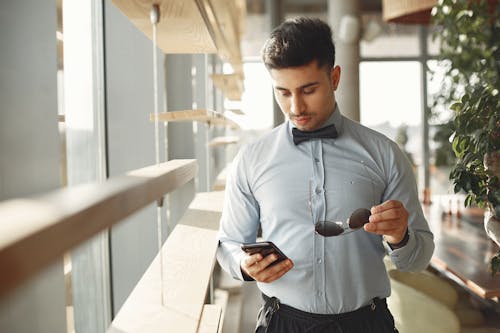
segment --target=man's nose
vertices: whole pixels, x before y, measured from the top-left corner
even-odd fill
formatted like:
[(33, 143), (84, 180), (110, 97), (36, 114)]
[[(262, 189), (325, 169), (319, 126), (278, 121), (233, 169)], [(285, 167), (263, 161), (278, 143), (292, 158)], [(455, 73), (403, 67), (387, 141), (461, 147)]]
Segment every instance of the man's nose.
[(293, 115), (299, 115), (305, 111), (305, 104), (301, 96), (299, 95), (295, 95), (293, 96), (292, 97), (290, 111)]

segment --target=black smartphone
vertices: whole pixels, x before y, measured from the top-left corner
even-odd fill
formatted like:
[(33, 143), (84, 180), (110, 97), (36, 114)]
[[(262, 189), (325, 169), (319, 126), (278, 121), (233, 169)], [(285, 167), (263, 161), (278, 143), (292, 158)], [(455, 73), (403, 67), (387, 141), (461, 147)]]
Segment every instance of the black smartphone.
[(265, 241), (263, 242), (249, 243), (241, 244), (241, 249), (247, 253), (251, 255), (256, 253), (260, 253), (264, 257), (270, 254), (275, 253), (279, 258), (270, 265), (273, 265), (282, 261), (288, 258), (275, 244), (269, 241)]

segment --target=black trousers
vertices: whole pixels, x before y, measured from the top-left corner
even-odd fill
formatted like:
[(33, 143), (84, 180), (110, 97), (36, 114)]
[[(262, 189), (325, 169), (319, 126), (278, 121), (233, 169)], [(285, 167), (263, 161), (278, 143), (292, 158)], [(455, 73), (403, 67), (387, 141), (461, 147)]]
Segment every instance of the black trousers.
[(260, 310), (258, 317), (255, 333), (399, 333), (394, 325), (394, 319), (387, 306), (385, 299), (374, 298), (372, 304), (351, 312), (331, 315), (308, 313), (281, 303), (277, 298), (263, 295), (265, 303)]

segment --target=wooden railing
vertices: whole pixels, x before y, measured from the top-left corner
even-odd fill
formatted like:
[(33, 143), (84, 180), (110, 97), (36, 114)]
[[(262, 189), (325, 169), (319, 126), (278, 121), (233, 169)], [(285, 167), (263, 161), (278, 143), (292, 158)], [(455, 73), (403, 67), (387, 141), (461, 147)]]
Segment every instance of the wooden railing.
[[(13, 199), (0, 203), (0, 292), (0, 297), (7, 295), (11, 290), (21, 287), (23, 282), (79, 244), (122, 220), (134, 212), (178, 188), (196, 176), (198, 166), (195, 160), (174, 160), (162, 164), (132, 171), (123, 176), (112, 178), (103, 183), (78, 186), (62, 189), (35, 198)], [(210, 192), (197, 195), (184, 216), (171, 233), (162, 249), (164, 281), (160, 283), (159, 254), (153, 261), (125, 303), (109, 328), (108, 332), (139, 332), (143, 333), (172, 331), (177, 332), (217, 332), (222, 318), (220, 305), (204, 305), (210, 278), (214, 265), (217, 246), (216, 235), (221, 212), (224, 192)], [(162, 284), (165, 303), (162, 305)]]

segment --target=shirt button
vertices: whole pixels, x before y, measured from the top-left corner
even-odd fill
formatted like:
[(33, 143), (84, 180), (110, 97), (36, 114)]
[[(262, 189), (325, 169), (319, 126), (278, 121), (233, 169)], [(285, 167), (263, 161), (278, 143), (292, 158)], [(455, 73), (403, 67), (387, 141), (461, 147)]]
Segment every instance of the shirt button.
[(318, 195), (322, 193), (322, 189), (318, 188), (317, 188), (315, 192), (317, 193), (315, 194), (319, 194)]
[(313, 160), (317, 163), (318, 163), (321, 161), (317, 158), (316, 158)]
[(318, 259), (317, 262), (319, 264), (323, 263), (322, 262), (322, 259)]

